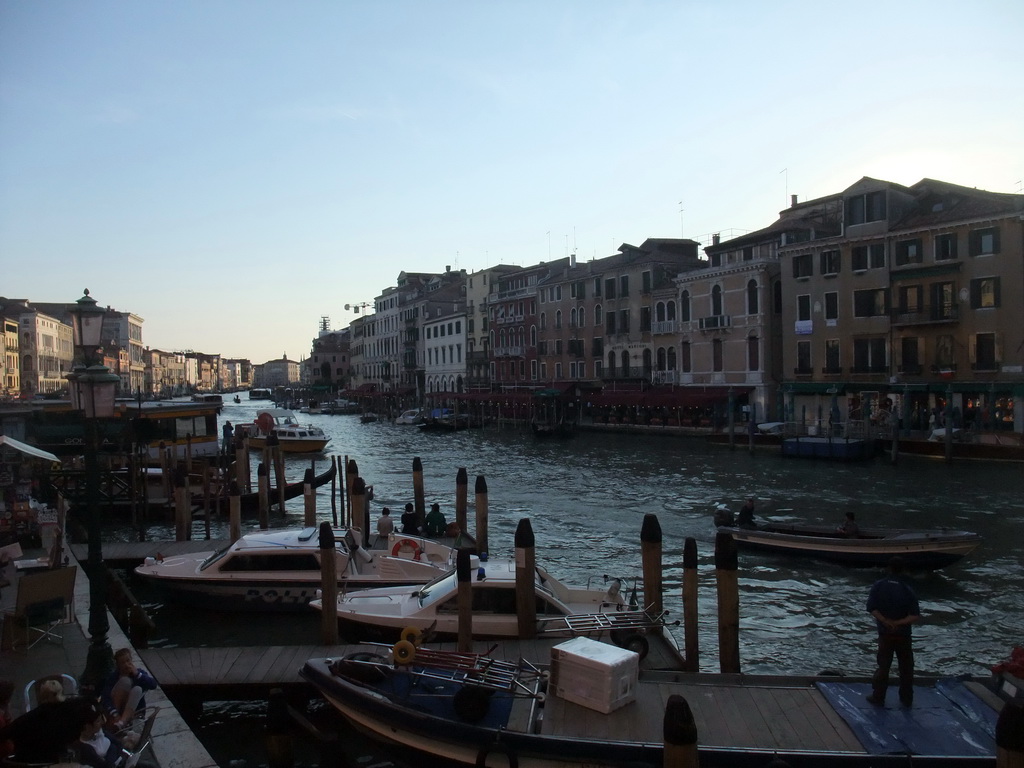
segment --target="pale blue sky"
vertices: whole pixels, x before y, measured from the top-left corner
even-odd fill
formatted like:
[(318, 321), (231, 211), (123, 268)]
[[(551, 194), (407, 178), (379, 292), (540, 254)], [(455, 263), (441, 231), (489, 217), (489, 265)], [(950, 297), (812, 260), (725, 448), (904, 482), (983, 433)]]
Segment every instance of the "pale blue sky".
[(0, 0), (0, 296), (73, 302), (87, 286), (98, 301), (143, 316), (146, 344), (166, 349), (187, 348), (254, 360), (307, 357), (322, 314), (338, 329), (353, 317), (342, 305), (370, 301), (402, 271), (475, 270), (499, 263), (528, 265), (576, 250), (581, 261), (612, 254), (621, 242), (756, 229), (772, 222), (794, 193), (804, 200), (838, 191), (866, 175), (910, 185), (925, 176), (1002, 192), (1021, 192), (1024, 175), (1024, 4), (1017, 0), (962, 2), (609, 2), (594, 0), (481, 2), (180, 0), (174, 2), (85, 0)]

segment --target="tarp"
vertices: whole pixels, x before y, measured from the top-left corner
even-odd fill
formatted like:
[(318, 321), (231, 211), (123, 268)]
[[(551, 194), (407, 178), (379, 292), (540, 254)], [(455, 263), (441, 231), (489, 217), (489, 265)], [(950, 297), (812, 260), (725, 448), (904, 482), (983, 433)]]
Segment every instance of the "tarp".
[(7, 436), (0, 436), (0, 447), (6, 447), (36, 458), (48, 460), (54, 462), (60, 463), (60, 459), (56, 455), (19, 441)]

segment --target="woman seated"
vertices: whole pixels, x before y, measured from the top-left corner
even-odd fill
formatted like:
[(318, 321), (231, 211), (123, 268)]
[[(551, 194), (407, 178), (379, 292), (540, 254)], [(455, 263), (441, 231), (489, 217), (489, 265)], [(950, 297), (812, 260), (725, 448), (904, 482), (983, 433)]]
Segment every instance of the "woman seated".
[(157, 688), (157, 681), (144, 669), (138, 668), (133, 661), (131, 649), (123, 648), (114, 653), (115, 669), (107, 679), (101, 690), (101, 700), (111, 719), (111, 727), (115, 730), (119, 730), (131, 724), (135, 716), (143, 713), (146, 707), (144, 696), (145, 692)]
[(72, 748), (79, 764), (93, 768), (113, 768), (122, 754), (122, 744), (104, 728), (107, 720), (102, 710), (96, 703), (82, 700), (76, 710), (76, 720), (79, 730), (79, 736)]

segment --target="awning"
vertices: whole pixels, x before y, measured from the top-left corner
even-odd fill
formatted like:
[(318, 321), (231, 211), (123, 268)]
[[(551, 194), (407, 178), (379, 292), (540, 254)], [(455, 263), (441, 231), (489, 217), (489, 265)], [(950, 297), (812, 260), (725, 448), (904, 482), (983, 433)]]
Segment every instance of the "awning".
[[(841, 382), (791, 382), (783, 385), (784, 392), (788, 394), (815, 394), (830, 395), (843, 393), (844, 389), (846, 385)], [(879, 385), (875, 384), (873, 388), (878, 389)]]
[(750, 387), (689, 387), (682, 386), (669, 389), (653, 389), (645, 391), (605, 391), (586, 398), (590, 404), (596, 406), (678, 407), (705, 407), (728, 402), (731, 388), (734, 402), (738, 402), (749, 393)]
[(7, 436), (0, 436), (0, 447), (4, 447), (21, 452), (34, 458), (44, 459), (53, 462), (60, 463), (60, 459), (56, 455), (19, 441)]

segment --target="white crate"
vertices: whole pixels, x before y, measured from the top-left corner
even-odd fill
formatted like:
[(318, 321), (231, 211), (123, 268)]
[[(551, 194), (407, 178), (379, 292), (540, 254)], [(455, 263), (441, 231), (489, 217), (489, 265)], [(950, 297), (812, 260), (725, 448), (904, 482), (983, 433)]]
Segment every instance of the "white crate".
[(554, 646), (551, 653), (551, 667), (550, 690), (558, 697), (603, 713), (608, 713), (635, 700), (639, 663), (639, 657), (637, 653), (584, 637), (577, 637)]

